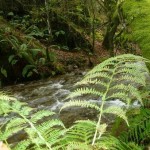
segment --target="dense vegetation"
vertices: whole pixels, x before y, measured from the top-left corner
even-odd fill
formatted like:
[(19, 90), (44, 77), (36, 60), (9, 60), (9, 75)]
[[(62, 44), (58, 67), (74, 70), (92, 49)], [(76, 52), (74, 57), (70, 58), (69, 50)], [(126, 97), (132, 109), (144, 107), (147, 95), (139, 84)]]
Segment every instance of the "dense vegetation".
[(141, 50), (142, 48), (142, 55), (146, 58), (150, 59), (150, 55), (149, 50), (150, 49), (149, 44), (150, 36), (149, 34), (150, 26), (148, 25), (150, 21), (150, 15), (148, 11), (150, 6), (150, 2), (147, 0), (141, 1), (143, 0), (141, 0), (137, 2), (133, 1), (127, 1), (129, 0), (125, 1), (124, 8), (128, 19), (128, 23), (131, 30), (132, 31), (128, 32), (128, 35), (131, 34), (130, 40), (133, 40), (135, 44), (136, 42), (140, 48)]
[[(73, 150), (77, 149), (82, 150), (108, 149), (113, 150), (128, 150), (132, 149), (137, 150), (141, 150), (149, 144), (150, 124), (149, 116), (150, 112), (148, 108), (149, 102), (147, 103), (149, 92), (147, 93), (146, 75), (144, 74), (149, 73), (146, 66), (141, 69), (137, 66), (137, 62), (142, 61), (149, 62), (149, 61), (141, 57), (128, 54), (111, 58), (98, 65), (89, 72), (87, 74), (82, 80), (76, 84), (83, 86), (70, 94), (69, 97), (74, 99), (65, 104), (61, 109), (61, 111), (67, 107), (78, 106), (97, 110), (97, 114), (96, 121), (88, 120), (78, 120), (74, 125), (67, 129), (60, 120), (54, 119), (49, 119), (43, 122), (43, 118), (54, 115), (54, 113), (47, 110), (43, 110), (35, 112), (33, 108), (28, 107), (27, 104), (20, 102), (13, 98), (1, 93), (0, 100), (0, 114), (10, 117), (1, 125), (0, 138), (1, 140), (6, 142), (8, 146), (15, 150), (38, 149), (66, 149)], [(9, 137), (16, 136), (15, 134), (22, 130), (27, 134), (25, 139), (17, 144), (9, 144)], [(99, 96), (100, 103), (95, 104), (84, 100), (80, 100), (79, 96), (84, 94), (90, 94)], [(113, 122), (113, 130), (109, 130), (109, 124), (103, 121), (102, 117), (107, 115), (112, 114), (117, 123)], [(106, 102), (112, 99), (118, 99), (126, 104), (125, 107), (117, 106), (107, 106)], [(127, 126), (119, 134), (116, 138), (117, 127), (118, 128), (122, 122), (123, 120)], [(133, 108), (131, 107), (134, 101), (139, 101), (141, 107)], [(97, 85), (96, 88), (92, 86)]]
[[(1, 7), (2, 11), (3, 19), (1, 17), (1, 31), (0, 29), (1, 46), (2, 60), (7, 60), (5, 64), (1, 65), (1, 74), (2, 78), (4, 77), (11, 78), (11, 80), (23, 80), (23, 78), (30, 77), (34, 75), (34, 78), (41, 76), (45, 76), (49, 75), (63, 72), (63, 69), (57, 60), (56, 56), (55, 51), (51, 51), (52, 49), (59, 50), (59, 49), (67, 51), (80, 51), (80, 49), (84, 49), (86, 53), (90, 53), (94, 48), (94, 44), (95, 28), (100, 25), (98, 19), (94, 18), (95, 14), (94, 4), (92, 1), (92, 9), (91, 6), (91, 2), (85, 6), (85, 2), (75, 1), (76, 2), (70, 1), (69, 2), (63, 1), (64, 2), (54, 1), (49, 2), (47, 1), (32, 1), (28, 2), (22, 1), (17, 1), (8, 2), (3, 0)], [(93, 33), (93, 45), (92, 47), (91, 37)], [(13, 72), (14, 77), (8, 75)]]
[[(62, 52), (66, 54), (77, 52), (78, 56), (82, 52), (92, 66), (91, 58), (95, 55), (98, 59), (97, 52), (98, 48), (96, 44), (99, 43), (103, 48), (103, 52), (107, 52), (107, 57), (125, 53), (132, 53), (109, 58), (99, 64), (86, 74), (82, 81), (77, 83), (78, 88), (67, 97), (72, 100), (65, 103), (60, 112), (69, 107), (84, 107), (89, 109), (93, 109), (98, 113), (93, 120), (78, 120), (70, 127), (66, 128), (62, 121), (53, 117), (54, 112), (43, 110), (36, 112), (25, 103), (20, 102), (14, 98), (2, 92), (0, 94), (0, 115), (7, 118), (0, 125), (0, 149), (5, 146), (4, 150), (8, 148), (15, 150), (40, 150), (42, 149), (51, 150), (59, 149), (66, 150), (142, 150), (149, 149), (150, 143), (150, 105), (149, 84), (147, 78), (149, 71), (145, 64), (149, 67), (150, 58), (149, 49), (149, 24), (150, 14), (149, 10), (150, 2), (147, 0), (56, 0), (29, 0), (13, 0), (11, 1), (1, 0), (0, 9), (0, 83), (5, 84), (36, 79), (67, 72), (64, 65), (59, 59), (58, 54), (64, 59)], [(82, 95), (89, 95), (97, 96), (97, 103), (92, 103), (79, 98)], [(107, 106), (107, 101), (118, 99), (124, 103), (125, 107), (117, 106)], [(19, 132), (25, 135), (24, 140), (18, 141), (18, 143), (11, 143), (9, 139), (16, 136)], [(107, 115), (111, 115), (114, 121), (110, 124), (102, 118)], [(85, 61), (77, 59), (78, 67)], [(133, 102), (138, 102), (139, 106), (133, 107)], [(143, 55), (143, 57), (131, 54)]]
[[(0, 73), (1, 83), (8, 84), (11, 82), (20, 82), (26, 80), (31, 80), (45, 77), (52, 75), (63, 73), (66, 71), (66, 66), (71, 62), (64, 64), (60, 59), (62, 60), (64, 56), (61, 51), (66, 51), (67, 55), (71, 52), (78, 52), (80, 57), (80, 52), (84, 52), (85, 56), (89, 59), (89, 63), (93, 64), (89, 58), (94, 54), (99, 58), (98, 47), (97, 43), (103, 46), (103, 50), (101, 53), (108, 51), (107, 58), (109, 55), (113, 56), (119, 53), (137, 53), (137, 46), (140, 46), (144, 57), (148, 58), (148, 42), (149, 36), (147, 31), (149, 30), (148, 22), (149, 18), (149, 2), (142, 0), (138, 1), (118, 0), (107, 1), (95, 0), (58, 1), (54, 0), (50, 1), (46, 0), (45, 1), (35, 0), (28, 1), (20, 0), (15, 0), (9, 1), (1, 0), (0, 9), (0, 39), (1, 43), (0, 48), (1, 59), (0, 63), (1, 69)], [(78, 60), (77, 66), (80, 67), (85, 60)], [(142, 11), (138, 10), (142, 7)], [(62, 58), (58, 57), (62, 54)]]

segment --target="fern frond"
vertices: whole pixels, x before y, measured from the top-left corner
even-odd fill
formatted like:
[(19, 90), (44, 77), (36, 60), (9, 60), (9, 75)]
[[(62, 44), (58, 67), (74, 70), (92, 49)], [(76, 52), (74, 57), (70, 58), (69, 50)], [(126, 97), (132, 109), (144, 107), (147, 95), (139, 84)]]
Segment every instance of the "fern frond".
[(110, 113), (115, 115), (123, 119), (127, 124), (128, 126), (129, 124), (128, 125), (128, 120), (126, 114), (126, 113), (122, 108), (115, 106), (110, 106), (104, 110), (103, 113)]
[(103, 96), (103, 93), (99, 91), (95, 90), (97, 89), (91, 88), (86, 88), (88, 87), (84, 88), (81, 88), (76, 90), (69, 95), (68, 98), (72, 98), (83, 95), (84, 94), (91, 94), (99, 96)]
[(113, 150), (142, 150), (144, 149), (135, 143), (134, 142), (130, 143), (131, 142), (127, 143), (126, 143), (118, 139), (117, 138), (110, 135), (107, 135), (103, 137), (95, 144), (95, 147), (97, 147), (97, 149)]
[[(23, 129), (23, 127), (17, 126), (17, 127), (3, 131), (0, 131), (0, 140), (3, 141), (7, 139), (13, 135), (17, 133)], [(2, 130), (2, 129), (1, 128), (1, 130)]]
[(107, 66), (112, 66), (116, 65), (116, 61), (115, 63), (114, 58), (115, 57), (110, 58), (101, 63), (93, 68), (92, 70), (88, 72), (85, 76), (86, 77), (96, 73), (99, 72), (103, 71), (103, 69)]
[(127, 142), (128, 148), (129, 146), (131, 150), (143, 150), (145, 148), (143, 147), (142, 147), (137, 144), (133, 142), (129, 142), (128, 144)]
[(46, 132), (50, 132), (47, 130), (53, 127), (58, 126), (65, 128), (63, 123), (62, 122), (62, 121), (55, 119), (54, 119), (44, 122), (38, 126), (37, 127), (38, 130), (43, 133), (46, 134)]
[[(6, 107), (8, 107), (7, 113), (8, 115), (13, 112), (14, 118), (13, 116), (13, 120), (11, 117), (4, 123), (3, 123), (1, 128), (0, 129), (0, 140), (7, 140), (10, 136), (14, 136), (14, 134), (19, 132), (20, 131), (24, 130), (28, 135), (28, 137), (27, 141), (23, 142), (24, 144), (22, 147), (22, 149), (28, 149), (28, 147), (32, 147), (32, 149), (51, 149), (49, 150), (53, 149), (50, 147), (54, 144), (59, 143), (60, 139), (60, 137), (62, 137), (66, 131), (64, 126), (62, 122), (56, 119), (50, 120), (43, 123), (42, 119), (44, 119), (44, 117), (52, 116), (55, 113), (45, 110), (40, 111), (35, 113), (32, 111), (33, 109), (27, 106), (26, 103), (22, 103), (16, 100), (17, 101), (6, 101), (2, 100), (0, 103), (1, 104), (0, 106)], [(16, 148), (16, 149), (21, 146), (22, 145), (18, 145)], [(40, 125), (35, 125), (38, 123)], [(3, 111), (2, 112), (4, 115)]]
[(51, 131), (50, 135), (51, 136), (47, 137), (48, 141), (52, 146), (53, 149), (56, 149), (58, 144), (59, 145), (60, 145), (60, 141), (61, 141), (63, 136), (66, 134), (66, 130), (58, 129), (56, 128), (52, 130)]
[(64, 137), (66, 142), (66, 146), (67, 145), (72, 142), (81, 142), (86, 144), (90, 144), (93, 136), (96, 125), (96, 123), (92, 121), (88, 120), (82, 120), (80, 121), (76, 121), (76, 124), (71, 127), (67, 132), (65, 137)]
[(77, 142), (70, 142), (68, 146), (67, 145), (66, 150), (76, 150), (74, 149), (81, 150), (93, 150), (93, 147), (92, 146), (85, 143)]
[(0, 94), (0, 100), (8, 101), (12, 100), (16, 100), (17, 99), (12, 96), (5, 95), (7, 94), (1, 91)]
[[(127, 106), (126, 110), (128, 108), (132, 101), (137, 100), (142, 104), (142, 100), (138, 87), (145, 87), (146, 83), (146, 78), (145, 73), (149, 74), (148, 73), (146, 66), (143, 66), (142, 70), (144, 70), (144, 74), (141, 70), (136, 64), (138, 62), (149, 61), (139, 56), (135, 56), (131, 54), (125, 54), (115, 57), (113, 57), (103, 62), (95, 67), (90, 71), (86, 74), (83, 80), (77, 83), (77, 85), (87, 85), (91, 88), (86, 87), (84, 88), (79, 88), (70, 94), (68, 98), (74, 98), (83, 95), (88, 94), (95, 95), (101, 98), (102, 100), (99, 107), (97, 104), (96, 106), (84, 101), (79, 101), (81, 100), (68, 102), (61, 108), (63, 109), (72, 106), (78, 106), (92, 108), (96, 109), (98, 111), (99, 115), (98, 121), (95, 129), (95, 133), (93, 138), (92, 145), (99, 139), (98, 132), (98, 127), (102, 124), (101, 121), (102, 115), (106, 113), (111, 113), (115, 115), (116, 115), (124, 120), (125, 120), (128, 125), (128, 123), (126, 115), (126, 111), (121, 108), (116, 106), (116, 107), (112, 106), (107, 108), (104, 107), (107, 100), (119, 99), (128, 105)], [(95, 87), (91, 87), (95, 85), (97, 86)]]
[(9, 102), (12, 101), (16, 101), (16, 98), (15, 98), (11, 96), (6, 95), (4, 92), (0, 92), (0, 115), (9, 113), (10, 111), (10, 107)]
[(108, 135), (107, 136), (103, 136), (100, 140), (95, 143), (95, 146), (100, 149), (113, 150), (117, 150), (115, 149), (120, 150), (127, 150), (127, 149), (123, 147), (121, 142), (116, 138), (112, 136)]
[(29, 140), (28, 138), (28, 140), (24, 140), (19, 142), (13, 149), (14, 150), (27, 150), (27, 149), (31, 143)]
[(34, 124), (35, 123), (41, 119), (48, 116), (54, 115), (56, 113), (46, 110), (42, 110), (40, 111), (39, 111), (33, 114), (31, 120)]
[[(92, 73), (86, 76), (85, 77), (81, 82), (84, 81), (84, 80), (93, 79), (97, 77), (99, 78), (102, 77), (100, 78), (105, 78), (110, 79), (111, 75), (111, 73), (105, 72), (103, 70), (100, 72)], [(79, 86), (80, 82), (77, 83)]]
[(130, 117), (129, 123), (130, 121), (130, 127), (128, 131), (121, 134), (120, 138), (124, 141), (127, 142), (131, 141), (141, 144), (139, 143), (144, 142), (145, 139), (149, 139), (150, 137), (150, 110), (148, 109), (142, 109), (141, 107), (140, 114), (137, 115), (133, 117)]
[[(140, 85), (145, 86), (146, 84), (145, 80), (146, 78), (141, 76), (141, 79), (140, 76), (134, 76), (134, 77), (128, 75), (122, 75), (120, 78), (114, 79), (114, 82), (120, 82), (124, 80), (124, 81), (128, 81), (131, 82), (133, 84), (133, 83), (140, 84)], [(142, 80), (141, 80), (142, 79)]]
[[(116, 85), (111, 88), (110, 89), (110, 90), (113, 94), (105, 98), (108, 100), (109, 99), (119, 98), (118, 99), (122, 100), (126, 103), (128, 103), (127, 98), (130, 98), (134, 100), (138, 100), (143, 106), (143, 102), (140, 92), (135, 87), (129, 84), (130, 85), (126, 85), (121, 84), (117, 85)], [(116, 92), (117, 91), (119, 92)]]
[[(125, 68), (123, 66), (119, 68), (118, 71), (116, 71), (116, 74), (130, 74), (130, 75), (135, 75), (137, 73), (143, 74), (144, 72), (148, 72), (147, 68), (145, 67), (145, 68), (142, 68), (142, 70), (143, 72), (140, 71), (138, 68), (135, 68), (135, 65), (131, 65), (130, 63), (129, 66), (125, 65)], [(133, 66), (133, 67), (132, 67)], [(131, 68), (132, 68), (132, 69)]]
[(11, 118), (11, 119), (7, 124), (5, 128), (6, 131), (10, 129), (16, 128), (17, 126), (21, 126), (20, 127), (24, 125), (26, 123), (25, 120), (24, 120), (21, 118)]
[(9, 102), (8, 102), (4, 100), (5, 101), (1, 100), (0, 103), (0, 115), (6, 114), (5, 115), (9, 113), (10, 111), (10, 107)]
[(117, 91), (119, 92), (114, 93), (111, 95), (107, 97), (106, 96), (106, 100), (115, 99), (119, 99), (125, 102), (126, 101), (128, 97), (127, 97), (126, 93), (122, 92)]
[(99, 111), (99, 106), (97, 106), (97, 105), (87, 101), (79, 100), (72, 100), (68, 102), (67, 102), (61, 107), (60, 111), (61, 111), (66, 108), (74, 106), (79, 106), (77, 107), (81, 106), (80, 107), (88, 108), (92, 108), (98, 111)]
[(101, 82), (103, 81), (99, 79), (95, 79), (87, 78), (89, 79), (84, 79), (76, 84), (79, 85), (90, 84), (103, 86), (105, 89), (107, 87), (107, 83), (103, 82)]

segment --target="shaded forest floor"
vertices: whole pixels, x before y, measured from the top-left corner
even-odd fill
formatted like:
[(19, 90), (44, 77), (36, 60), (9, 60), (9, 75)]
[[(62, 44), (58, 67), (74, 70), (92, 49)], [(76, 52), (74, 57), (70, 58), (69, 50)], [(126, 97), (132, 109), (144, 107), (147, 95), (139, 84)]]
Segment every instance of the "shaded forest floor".
[(69, 51), (59, 50), (49, 49), (50, 52), (54, 52), (56, 55), (57, 61), (64, 66), (66, 71), (69, 72), (74, 71), (72, 70), (80, 68), (83, 69), (90, 67), (92, 67), (101, 62), (109, 57), (109, 53), (102, 47), (102, 43), (97, 41), (95, 42), (95, 46), (94, 53), (92, 54), (88, 54), (90, 53), (83, 50), (75, 51)]
[[(103, 42), (95, 40), (95, 45), (94, 52), (92, 53), (88, 50), (84, 49), (76, 50), (64, 50), (52, 47), (52, 45), (48, 45), (43, 41), (33, 37), (32, 38), (28, 38), (28, 36), (20, 30), (11, 25), (10, 23), (1, 17), (0, 18), (0, 29), (2, 37), (8, 42), (3, 44), (5, 45), (3, 46), (1, 45), (2, 50), (0, 51), (1, 53), (1, 62), (0, 66), (5, 67), (3, 68), (7, 70), (7, 78), (4, 78), (3, 74), (2, 76), (1, 74), (2, 80), (6, 85), (8, 84), (19, 83), (25, 81), (37, 80), (38, 79), (47, 77), (53, 75), (51, 76), (62, 74), (73, 72), (76, 74), (79, 74), (84, 70), (91, 68), (100, 63), (108, 58), (109, 58), (109, 52), (103, 48), (102, 43)], [(32, 76), (28, 77), (23, 76), (24, 68), (27, 66), (31, 66), (35, 65), (34, 66), (37, 71), (38, 72), (33, 72)], [(30, 64), (29, 57), (29, 56), (33, 56), (33, 52), (31, 55), (30, 51), (34, 49), (39, 49), (40, 51), (41, 52), (37, 53), (35, 57), (31, 58), (33, 60)], [(15, 57), (19, 58), (15, 64), (11, 65), (9, 61), (9, 56), (13, 54)], [(48, 54), (54, 60), (48, 61), (46, 60), (47, 55), (46, 53), (48, 47)], [(44, 58), (46, 62), (42, 65), (37, 62), (41, 59), (39, 58)], [(20, 51), (21, 47), (23, 46), (22, 44), (26, 45), (27, 47), (24, 51)], [(25, 52), (27, 56), (27, 58), (19, 55)], [(31, 71), (30, 70), (26, 70), (26, 73), (28, 73), (27, 71)], [(14, 40), (17, 39), (16, 41)]]
[[(54, 57), (56, 57), (56, 63), (59, 63), (65, 67), (69, 66), (70, 65), (74, 65), (78, 67), (91, 67), (101, 62), (109, 57), (109, 53), (102, 47), (102, 43), (99, 41), (95, 41), (95, 45), (94, 52), (92, 55), (89, 51), (90, 50), (81, 50), (83, 49), (77, 50), (63, 50), (50, 48), (51, 46), (50, 44), (49, 47), (49, 52), (54, 54)], [(8, 33), (6, 32), (4, 36), (7, 38), (10, 36), (15, 36), (20, 42), (30, 46), (30, 47), (35, 48), (40, 48), (44, 50), (47, 46), (41, 41), (40, 41), (35, 38), (31, 38), (33, 39), (29, 41), (27, 37), (24, 33), (10, 25), (9, 22), (8, 22), (2, 18), (0, 18), (0, 28), (4, 30), (9, 29)]]

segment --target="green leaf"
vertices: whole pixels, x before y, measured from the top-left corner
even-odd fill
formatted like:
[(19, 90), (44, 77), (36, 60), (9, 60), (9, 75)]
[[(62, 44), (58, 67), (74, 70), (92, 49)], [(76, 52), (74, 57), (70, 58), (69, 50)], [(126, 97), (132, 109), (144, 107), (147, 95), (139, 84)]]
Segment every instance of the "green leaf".
[(15, 56), (16, 55), (10, 55), (8, 59), (9, 63), (11, 63)]
[(15, 65), (18, 61), (19, 60), (13, 60), (11, 63), (11, 65)]
[(29, 77), (33, 75), (33, 72), (31, 70), (27, 75), (27, 77)]
[(39, 52), (43, 55), (44, 55), (43, 51), (40, 49), (30, 49), (31, 52), (34, 57), (36, 57), (36, 56)]
[(121, 108), (117, 106), (111, 106), (109, 107), (102, 112), (104, 113), (108, 113), (116, 115), (126, 121), (126, 122), (128, 126), (128, 119), (127, 121), (126, 111), (125, 111)]
[(58, 37), (60, 35), (64, 35), (66, 33), (62, 30), (58, 31), (54, 34)]
[(39, 73), (37, 69), (33, 69), (33, 73), (34, 72), (38, 74)]
[(28, 77), (32, 75), (30, 72), (29, 75), (27, 74), (30, 70), (34, 70), (32, 69), (36, 67), (33, 65), (26, 65), (23, 69), (22, 73), (23, 77), (27, 76)]
[(72, 100), (70, 101), (65, 103), (60, 110), (60, 111), (66, 108), (74, 106), (75, 108), (75, 106), (88, 108), (92, 108), (98, 111), (99, 111), (99, 107), (97, 105), (87, 101), (79, 100)]
[(46, 61), (45, 58), (40, 58), (39, 61), (40, 64), (43, 65), (44, 65)]
[(55, 71), (51, 71), (51, 73), (53, 76), (57, 73)]
[(27, 44), (23, 44), (20, 46), (20, 50), (23, 51), (27, 50)]
[(4, 76), (5, 77), (7, 78), (7, 71), (3, 68), (1, 68), (1, 72)]
[(12, 12), (10, 12), (6, 15), (10, 16), (14, 16), (14, 13)]

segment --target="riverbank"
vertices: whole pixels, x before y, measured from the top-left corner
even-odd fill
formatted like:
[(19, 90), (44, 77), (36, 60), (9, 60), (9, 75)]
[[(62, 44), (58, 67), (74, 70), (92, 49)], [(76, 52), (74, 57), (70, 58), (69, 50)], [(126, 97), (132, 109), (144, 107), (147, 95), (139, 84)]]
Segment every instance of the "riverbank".
[(108, 52), (102, 47), (102, 43), (99, 41), (95, 41), (95, 47), (92, 54), (88, 48), (82, 48), (70, 50), (65, 50), (61, 48), (56, 45), (47, 44), (36, 38), (28, 36), (23, 32), (10, 24), (11, 23), (0, 17), (0, 34), (3, 38), (0, 47), (2, 49), (0, 52), (1, 56), (0, 67), (1, 65), (0, 77), (2, 86), (20, 83), (28, 81), (38, 80), (42, 78), (46, 78), (50, 76), (54, 76), (68, 73), (75, 72), (75, 74), (80, 74), (80, 70), (85, 70), (85, 69), (94, 67), (97, 64), (108, 58), (109, 56)]

